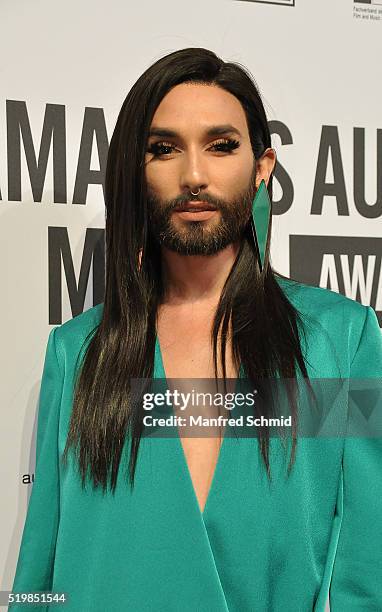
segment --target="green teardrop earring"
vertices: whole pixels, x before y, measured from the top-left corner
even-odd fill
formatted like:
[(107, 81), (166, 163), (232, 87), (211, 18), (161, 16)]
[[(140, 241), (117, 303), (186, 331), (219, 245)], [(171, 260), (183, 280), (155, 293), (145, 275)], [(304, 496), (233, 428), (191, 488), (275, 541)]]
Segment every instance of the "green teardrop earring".
[(262, 179), (252, 204), (252, 211), (251, 224), (253, 237), (256, 248), (257, 256), (261, 274), (264, 268), (265, 253), (267, 243), (271, 209), (271, 203), (266, 184), (264, 179)]

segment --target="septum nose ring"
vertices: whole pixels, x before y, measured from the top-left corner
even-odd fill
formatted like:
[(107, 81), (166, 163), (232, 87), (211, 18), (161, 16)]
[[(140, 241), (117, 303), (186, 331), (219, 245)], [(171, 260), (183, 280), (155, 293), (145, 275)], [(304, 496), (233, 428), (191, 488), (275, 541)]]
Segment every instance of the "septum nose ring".
[(198, 188), (198, 190), (195, 194), (191, 189), (190, 193), (194, 196), (200, 195), (199, 194), (200, 192), (200, 188)]

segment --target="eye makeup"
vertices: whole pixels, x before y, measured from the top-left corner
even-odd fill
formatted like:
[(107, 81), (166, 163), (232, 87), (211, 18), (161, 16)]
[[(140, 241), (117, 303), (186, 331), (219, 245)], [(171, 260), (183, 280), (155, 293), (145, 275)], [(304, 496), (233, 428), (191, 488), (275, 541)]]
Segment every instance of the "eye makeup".
[[(228, 138), (224, 138), (211, 145), (210, 149), (215, 149), (216, 152), (226, 153), (230, 154), (231, 153), (240, 146), (240, 142), (236, 140)], [(147, 150), (147, 152), (152, 153), (156, 157), (160, 157), (168, 155), (172, 152), (170, 151), (164, 151), (164, 149), (173, 149), (176, 147), (174, 145), (168, 142), (164, 141), (158, 141), (152, 143)]]

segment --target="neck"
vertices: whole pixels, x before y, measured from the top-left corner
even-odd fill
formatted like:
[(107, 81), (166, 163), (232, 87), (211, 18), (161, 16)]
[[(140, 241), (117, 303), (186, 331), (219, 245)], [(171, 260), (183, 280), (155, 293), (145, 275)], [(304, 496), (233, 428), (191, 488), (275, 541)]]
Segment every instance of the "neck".
[(219, 299), (225, 282), (235, 260), (240, 246), (238, 242), (230, 245), (224, 249), (213, 255), (181, 255), (162, 246), (162, 271), (165, 290), (165, 303), (169, 305), (196, 304), (217, 303)]

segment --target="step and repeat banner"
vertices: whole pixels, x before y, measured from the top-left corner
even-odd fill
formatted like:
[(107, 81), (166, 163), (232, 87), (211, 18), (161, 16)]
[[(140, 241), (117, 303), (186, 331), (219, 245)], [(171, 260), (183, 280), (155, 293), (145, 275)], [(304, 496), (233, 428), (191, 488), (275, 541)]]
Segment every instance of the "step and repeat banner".
[(2, 414), (1, 443), (1, 590), (11, 589), (29, 496), (33, 486), (37, 405), (47, 338), (51, 329), (103, 300), (104, 284), (104, 178), (108, 148), (118, 112), (129, 89), (148, 66), (171, 51), (188, 47), (206, 47), (228, 61), (238, 61), (250, 70), (262, 93), (278, 161), (274, 182), (272, 262), (275, 269), (305, 283), (330, 288), (375, 309), (382, 327), (382, 134), (380, 60), (382, 49), (382, 0), (233, 0), (138, 2), (64, 2), (3, 0), (0, 6), (1, 23), (0, 140), (0, 196), (1, 378), (0, 395)]

